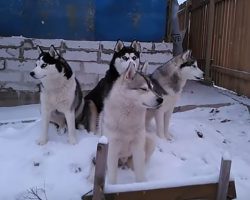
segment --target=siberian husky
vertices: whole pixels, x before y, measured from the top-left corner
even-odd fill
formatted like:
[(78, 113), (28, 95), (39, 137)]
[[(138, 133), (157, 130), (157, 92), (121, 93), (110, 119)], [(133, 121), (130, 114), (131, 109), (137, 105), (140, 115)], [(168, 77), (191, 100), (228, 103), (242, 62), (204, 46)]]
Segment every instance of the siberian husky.
[(171, 135), (169, 132), (169, 124), (170, 118), (174, 109), (174, 107), (185, 85), (187, 80), (202, 80), (204, 72), (198, 68), (197, 63), (195, 59), (191, 57), (191, 51), (187, 49), (187, 51), (173, 58), (165, 64), (157, 68), (150, 76), (150, 78), (154, 85), (154, 89), (157, 93), (163, 97), (164, 101), (161, 107), (157, 109), (148, 109), (146, 116), (146, 127), (149, 128), (150, 121), (154, 116), (156, 125), (156, 131), (157, 135), (161, 138), (165, 138), (169, 139)]
[(48, 128), (49, 122), (56, 123), (58, 127), (62, 128), (67, 125), (69, 137), (69, 144), (76, 144), (75, 127), (81, 124), (83, 105), (84, 103), (81, 89), (79, 84), (72, 70), (68, 64), (57, 52), (53, 45), (50, 47), (49, 52), (45, 52), (38, 46), (39, 53), (39, 57), (36, 63), (36, 67), (30, 73), (31, 76), (36, 79), (39, 79), (41, 83), (40, 85), (41, 93), (40, 92), (41, 110), (42, 132), (37, 144), (42, 145), (46, 144), (48, 140)]
[(85, 103), (83, 112), (84, 118), (84, 126), (87, 131), (96, 132), (97, 126), (98, 117), (103, 108), (104, 99), (106, 98), (110, 91), (114, 83), (120, 75), (121, 73), (125, 71), (131, 61), (137, 69), (139, 65), (140, 59), (140, 55), (141, 47), (139, 42), (133, 41), (130, 46), (124, 46), (124, 43), (122, 41), (118, 40), (115, 46), (114, 50), (114, 54), (109, 67), (104, 78), (102, 78), (94, 89), (90, 93), (85, 96)]
[(157, 109), (164, 100), (156, 94), (152, 89), (152, 84), (148, 77), (137, 71), (134, 63), (131, 62), (126, 70), (117, 80), (114, 84), (108, 96), (105, 100), (104, 105), (102, 122), (102, 134), (108, 138), (109, 142), (108, 157), (107, 161), (108, 169), (108, 180), (110, 184), (115, 184), (117, 180), (117, 176), (118, 160), (120, 159), (132, 157), (133, 167), (135, 174), (135, 178), (137, 182), (144, 181), (145, 179), (145, 163), (150, 157), (154, 150), (155, 145), (154, 140), (151, 135), (147, 134), (145, 128), (145, 117), (147, 108)]

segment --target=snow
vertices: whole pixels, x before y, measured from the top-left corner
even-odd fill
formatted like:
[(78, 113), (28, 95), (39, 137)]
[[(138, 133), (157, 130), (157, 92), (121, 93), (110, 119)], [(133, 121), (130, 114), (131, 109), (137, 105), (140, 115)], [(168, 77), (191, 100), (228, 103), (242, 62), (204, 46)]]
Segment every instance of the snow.
[[(134, 171), (118, 169), (118, 185), (105, 185), (105, 192), (135, 190), (142, 188), (176, 187), (175, 186), (214, 182), (218, 180), (221, 158), (231, 158), (232, 162), (231, 179), (234, 178), (236, 185), (237, 196), (239, 200), (248, 200), (250, 193), (250, 130), (250, 117), (249, 112), (250, 100), (244, 97), (240, 97), (229, 91), (220, 88), (210, 87), (194, 82), (189, 82), (183, 94), (177, 105), (202, 105), (207, 104), (230, 103), (230, 105), (217, 108), (209, 108), (199, 107), (190, 111), (173, 113), (170, 125), (172, 140), (157, 139), (157, 147), (146, 167), (147, 183), (134, 183)], [(108, 141), (104, 138), (100, 139), (97, 135), (87, 133), (83, 130), (77, 132), (78, 145), (68, 145), (67, 134), (58, 133), (53, 125), (50, 125), (49, 134), (49, 142), (43, 146), (38, 146), (35, 142), (41, 131), (39, 104), (14, 107), (0, 107), (0, 199), (9, 200), (22, 200), (32, 195), (31, 190), (36, 191), (44, 199), (53, 200), (51, 199), (74, 200), (79, 199), (84, 194), (92, 189), (93, 185), (89, 178), (92, 164), (92, 159), (95, 154), (97, 144), (100, 140), (104, 143)], [(151, 129), (155, 129), (154, 122)]]
[(108, 140), (106, 136), (101, 136), (99, 140), (99, 143), (104, 144), (108, 144)]

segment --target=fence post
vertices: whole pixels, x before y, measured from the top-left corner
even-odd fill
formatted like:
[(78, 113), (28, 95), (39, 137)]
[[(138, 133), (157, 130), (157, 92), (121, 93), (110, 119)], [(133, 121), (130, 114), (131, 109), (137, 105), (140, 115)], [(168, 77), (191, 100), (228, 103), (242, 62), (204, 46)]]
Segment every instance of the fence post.
[(221, 164), (220, 173), (218, 187), (217, 193), (217, 197), (216, 200), (226, 200), (227, 198), (229, 184), (230, 174), (231, 164), (231, 160), (228, 158), (224, 157), (223, 159), (222, 157)]
[(211, 83), (210, 70), (211, 63), (212, 45), (213, 32), (214, 24), (215, 6), (215, 2), (214, 0), (210, 0), (209, 3), (209, 11), (208, 28), (206, 51), (205, 66), (205, 82), (210, 83)]
[(97, 146), (96, 159), (95, 168), (94, 187), (93, 192), (93, 196), (92, 200), (104, 200), (104, 189), (106, 170), (107, 161), (108, 147), (108, 142), (106, 137), (104, 136), (102, 136), (99, 141), (98, 145)]
[(167, 24), (166, 28), (167, 28), (165, 41), (167, 42), (171, 42), (172, 25), (172, 0), (168, 0), (166, 1), (167, 3)]

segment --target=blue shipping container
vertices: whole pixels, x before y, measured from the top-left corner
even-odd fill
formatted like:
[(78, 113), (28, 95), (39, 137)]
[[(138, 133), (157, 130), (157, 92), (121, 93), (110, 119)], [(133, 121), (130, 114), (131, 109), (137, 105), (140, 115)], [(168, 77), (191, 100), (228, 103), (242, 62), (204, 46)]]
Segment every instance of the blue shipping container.
[(140, 41), (161, 41), (164, 37), (166, 28), (167, 12), (166, 14), (167, 0), (161, 0), (89, 0), (10, 0), (6, 1), (0, 0), (0, 12), (1, 16), (0, 23), (1, 29), (0, 36), (17, 36), (21, 35), (25, 37), (40, 38), (49, 38), (53, 39), (58, 38), (76, 40), (115, 40), (120, 39), (128, 41), (136, 39)]

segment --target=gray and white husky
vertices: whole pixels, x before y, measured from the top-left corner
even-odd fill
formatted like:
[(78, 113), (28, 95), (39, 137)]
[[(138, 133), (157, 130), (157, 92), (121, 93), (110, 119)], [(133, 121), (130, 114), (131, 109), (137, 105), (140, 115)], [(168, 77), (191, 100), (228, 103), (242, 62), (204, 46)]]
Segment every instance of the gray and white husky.
[(150, 76), (150, 78), (154, 85), (154, 89), (158, 94), (162, 96), (164, 100), (162, 106), (157, 109), (148, 109), (146, 116), (146, 127), (148, 128), (152, 118), (155, 118), (156, 126), (156, 131), (157, 135), (161, 138), (169, 138), (171, 134), (169, 132), (169, 122), (176, 103), (185, 85), (187, 80), (201, 80), (203, 77), (203, 71), (199, 69), (197, 65), (197, 61), (191, 56), (191, 51), (187, 49), (187, 51), (173, 58), (165, 64), (157, 68)]
[(110, 184), (115, 184), (117, 180), (117, 176), (118, 160), (120, 159), (132, 157), (133, 167), (135, 174), (135, 178), (137, 182), (145, 180), (145, 163), (153, 153), (155, 145), (154, 140), (150, 135), (146, 133), (145, 126), (145, 117), (147, 108), (152, 108), (154, 109), (159, 107), (164, 100), (156, 94), (152, 89), (152, 84), (148, 77), (147, 77), (135, 69), (134, 63), (131, 62), (125, 72), (121, 74), (121, 75), (114, 84), (109, 94), (104, 103), (104, 106), (102, 122), (102, 134), (106, 136), (109, 141), (108, 158), (107, 162), (108, 168), (108, 180)]
[(63, 128), (66, 124), (68, 131), (70, 144), (76, 144), (75, 129), (77, 125), (81, 124), (82, 114), (83, 105), (84, 105), (81, 88), (72, 70), (67, 62), (61, 57), (53, 46), (50, 47), (49, 52), (45, 52), (38, 46), (39, 53), (39, 57), (36, 63), (36, 67), (30, 73), (31, 76), (36, 79), (39, 79), (41, 83), (40, 85), (41, 93), (40, 91), (41, 110), (42, 132), (40, 137), (37, 142), (39, 145), (43, 145), (47, 143), (48, 139), (48, 130), (49, 122), (55, 123), (59, 128)]

